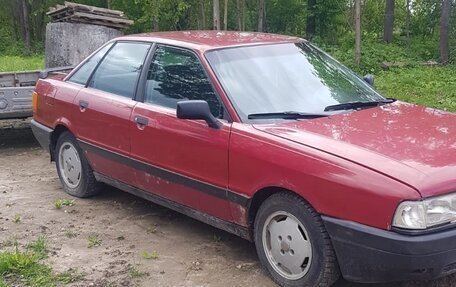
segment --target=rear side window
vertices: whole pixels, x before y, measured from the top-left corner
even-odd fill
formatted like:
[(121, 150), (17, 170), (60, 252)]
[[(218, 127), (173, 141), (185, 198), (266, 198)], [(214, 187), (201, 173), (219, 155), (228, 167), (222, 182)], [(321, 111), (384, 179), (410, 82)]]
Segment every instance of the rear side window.
[(101, 60), (105, 54), (106, 54), (113, 44), (111, 43), (102, 48), (78, 69), (71, 77), (68, 81), (76, 83), (83, 85), (87, 85), (86, 84), (90, 76), (97, 65)]
[(89, 86), (96, 89), (122, 96), (130, 98), (133, 98), (135, 93), (138, 79), (146, 56), (149, 50), (151, 45), (146, 43), (137, 43), (119, 42), (113, 47), (105, 57), (96, 70), (90, 81)]
[(153, 60), (149, 68), (146, 85), (145, 98), (145, 102), (176, 109), (178, 101), (187, 100), (203, 100), (208, 102), (212, 113), (216, 118), (223, 118), (223, 109), (220, 101), (214, 91), (207, 77), (199, 60), (196, 55), (189, 51), (165, 46), (159, 46), (156, 50)]

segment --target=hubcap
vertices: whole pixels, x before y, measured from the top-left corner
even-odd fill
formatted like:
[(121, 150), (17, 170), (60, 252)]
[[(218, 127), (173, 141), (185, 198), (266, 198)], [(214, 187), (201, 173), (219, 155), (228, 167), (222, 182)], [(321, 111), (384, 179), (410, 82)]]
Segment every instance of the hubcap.
[(79, 185), (81, 177), (81, 170), (82, 168), (79, 156), (77, 151), (73, 144), (69, 143), (70, 142), (66, 142), (60, 147), (59, 154), (59, 170), (64, 182), (67, 186), (71, 188), (75, 188)]
[(312, 252), (311, 243), (306, 230), (300, 221), (294, 216), (288, 212), (280, 211), (272, 214), (268, 217), (263, 228), (262, 237), (262, 241), (265, 253), (270, 265), (282, 276), (289, 280), (298, 280), (306, 275), (311, 265), (312, 257)]

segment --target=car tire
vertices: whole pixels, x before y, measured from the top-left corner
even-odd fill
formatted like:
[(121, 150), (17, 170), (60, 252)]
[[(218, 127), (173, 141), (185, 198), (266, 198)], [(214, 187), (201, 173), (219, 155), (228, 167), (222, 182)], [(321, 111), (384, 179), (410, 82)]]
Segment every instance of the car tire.
[(267, 198), (259, 208), (254, 224), (254, 240), (260, 261), (275, 282), (284, 287), (292, 287), (317, 286), (322, 287), (331, 286), (340, 276), (339, 268), (334, 250), (331, 241), (320, 216), (311, 206), (300, 197), (291, 193), (276, 193)]
[(55, 151), (55, 158), (57, 171), (65, 192), (75, 197), (84, 198), (93, 196), (97, 194), (101, 191), (101, 184), (97, 182), (90, 166), (85, 156), (73, 135), (68, 132), (63, 132), (58, 138)]

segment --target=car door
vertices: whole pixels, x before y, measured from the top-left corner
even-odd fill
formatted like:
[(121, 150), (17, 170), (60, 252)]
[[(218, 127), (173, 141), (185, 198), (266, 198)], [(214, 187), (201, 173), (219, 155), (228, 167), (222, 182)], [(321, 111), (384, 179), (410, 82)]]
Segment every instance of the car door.
[[(138, 103), (134, 108), (131, 120), (131, 156), (136, 160), (144, 163), (137, 174), (137, 184), (143, 189), (184, 205), (226, 220), (231, 220), (230, 206), (227, 199), (228, 173), (228, 154), (230, 130), (231, 124), (225, 118), (223, 106), (214, 90), (196, 54), (188, 50), (161, 45), (157, 45), (145, 82), (144, 99), (142, 103)], [(220, 129), (209, 128), (205, 121), (184, 120), (176, 118), (176, 107), (179, 100), (204, 100), (208, 102), (212, 112), (223, 124)]]
[(75, 111), (78, 115), (73, 125), (76, 129), (76, 134), (81, 146), (85, 151), (93, 169), (102, 175), (129, 183), (133, 182), (133, 170), (123, 163), (122, 159), (128, 157), (130, 153), (130, 117), (136, 102), (134, 98), (140, 73), (151, 44), (138, 42), (116, 42), (96, 67), (87, 84), (78, 94), (74, 101)]

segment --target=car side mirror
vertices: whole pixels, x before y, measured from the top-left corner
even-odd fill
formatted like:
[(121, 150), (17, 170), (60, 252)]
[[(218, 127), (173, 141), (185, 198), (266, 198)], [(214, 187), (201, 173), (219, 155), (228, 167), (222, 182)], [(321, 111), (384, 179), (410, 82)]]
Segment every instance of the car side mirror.
[(209, 106), (207, 102), (202, 100), (188, 100), (184, 101), (179, 101), (177, 104), (177, 108), (176, 112), (177, 118), (181, 119), (198, 120), (205, 120), (209, 127), (216, 129), (220, 129), (222, 127), (222, 123), (215, 118), (212, 114), (210, 110)]
[(374, 79), (375, 79), (374, 75), (370, 74), (368, 74), (364, 76), (363, 79), (366, 82), (371, 86), (374, 86)]

